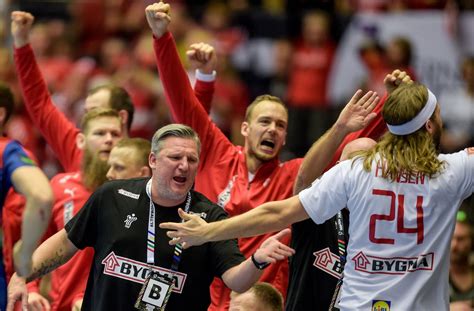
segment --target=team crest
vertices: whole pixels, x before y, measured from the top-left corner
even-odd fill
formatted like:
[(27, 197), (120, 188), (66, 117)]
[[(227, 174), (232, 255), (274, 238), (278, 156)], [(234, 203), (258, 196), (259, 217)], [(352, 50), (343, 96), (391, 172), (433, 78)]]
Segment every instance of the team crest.
[(132, 223), (137, 220), (137, 216), (136, 218), (135, 214), (130, 214), (132, 215), (127, 215), (127, 217), (125, 221), (124, 219), (125, 224), (125, 228), (129, 229), (130, 228)]

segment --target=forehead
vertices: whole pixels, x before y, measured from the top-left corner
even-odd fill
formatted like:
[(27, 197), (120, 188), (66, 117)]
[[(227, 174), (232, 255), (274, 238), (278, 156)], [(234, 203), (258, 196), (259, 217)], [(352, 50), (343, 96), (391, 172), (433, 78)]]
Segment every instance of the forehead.
[(91, 109), (99, 107), (104, 108), (110, 108), (109, 105), (110, 95), (111, 97), (110, 91), (106, 89), (101, 89), (93, 94), (89, 95), (86, 99), (85, 103), (86, 109)]
[(188, 138), (177, 137), (173, 136), (171, 136), (164, 138), (161, 142), (161, 151), (171, 152), (176, 151), (180, 151), (184, 150), (193, 152), (198, 153), (197, 149), (197, 145), (194, 139)]
[(132, 162), (135, 158), (136, 153), (136, 149), (131, 147), (126, 146), (128, 147), (114, 147), (110, 153), (109, 162)]
[(251, 113), (251, 119), (257, 119), (263, 117), (275, 117), (284, 121), (287, 122), (288, 116), (287, 112), (284, 106), (277, 102), (265, 100), (258, 103), (253, 109)]
[(98, 117), (91, 120), (87, 123), (87, 128), (88, 132), (90, 132), (94, 130), (115, 130), (120, 131), (121, 127), (120, 126), (120, 121), (118, 117), (108, 116), (104, 116), (102, 117)]

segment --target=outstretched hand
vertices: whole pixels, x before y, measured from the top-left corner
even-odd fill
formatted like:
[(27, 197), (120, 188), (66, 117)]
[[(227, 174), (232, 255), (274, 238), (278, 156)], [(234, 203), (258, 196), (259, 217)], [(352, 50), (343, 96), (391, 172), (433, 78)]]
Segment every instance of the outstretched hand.
[(208, 225), (200, 216), (191, 214), (184, 212), (181, 208), (178, 211), (179, 216), (186, 222), (182, 223), (176, 223), (170, 222), (162, 223), (158, 226), (162, 229), (173, 230), (166, 233), (168, 237), (172, 238), (169, 242), (170, 245), (175, 245), (179, 243), (183, 246), (184, 249), (188, 248), (192, 246), (196, 246), (201, 245), (209, 241), (205, 237), (206, 229)]
[(363, 128), (376, 117), (376, 113), (373, 111), (377, 104), (379, 100), (378, 94), (372, 91), (368, 91), (365, 95), (362, 96), (363, 92), (362, 90), (357, 90), (353, 96), (341, 112), (336, 122), (336, 126), (340, 128), (347, 133), (355, 132)]
[(216, 68), (217, 63), (217, 59), (214, 47), (205, 43), (202, 42), (198, 43), (192, 44), (186, 54), (191, 65), (194, 69), (198, 69), (202, 72), (206, 74), (211, 74)]
[(19, 11), (13, 11), (11, 14), (11, 32), (13, 39), (15, 48), (21, 48), (29, 43), (29, 34), (31, 30), (34, 20), (33, 15), (27, 12)]
[(291, 234), (291, 229), (284, 229), (278, 233), (266, 239), (261, 245), (259, 249), (255, 252), (254, 257), (257, 262), (261, 262), (274, 263), (278, 261), (294, 255), (295, 250), (286, 245), (280, 241), (285, 237)]
[(387, 91), (389, 93), (393, 92), (398, 86), (405, 84), (412, 84), (413, 82), (411, 78), (405, 71), (401, 71), (397, 69), (391, 73), (386, 75), (386, 76), (384, 80), (384, 84)]
[(162, 2), (158, 2), (147, 6), (145, 10), (146, 19), (155, 37), (159, 38), (168, 31), (168, 26), (171, 21), (170, 9), (170, 5), (166, 3)]

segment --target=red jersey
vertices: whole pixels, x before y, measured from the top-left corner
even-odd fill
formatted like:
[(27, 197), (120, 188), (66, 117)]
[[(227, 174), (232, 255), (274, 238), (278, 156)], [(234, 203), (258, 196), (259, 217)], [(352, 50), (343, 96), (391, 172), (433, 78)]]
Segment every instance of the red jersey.
[[(79, 171), (82, 157), (82, 150), (76, 146), (76, 137), (80, 130), (60, 111), (56, 107), (53, 103), (46, 84), (43, 78), (32, 49), (30, 45), (26, 45), (22, 47), (15, 49), (14, 54), (15, 64), (25, 103), (26, 108), (34, 124), (39, 130), (53, 150), (62, 166), (66, 172)], [(214, 84), (204, 82), (197, 80), (196, 85), (196, 94), (204, 104), (210, 106), (210, 102), (214, 88)]]
[[(185, 71), (180, 61), (172, 35), (168, 32), (159, 39), (155, 39), (154, 45), (158, 68), (169, 106), (175, 121), (189, 125), (197, 132), (201, 140), (201, 159), (195, 183), (195, 189), (205, 195), (212, 201), (216, 202), (228, 212), (231, 216), (243, 213), (265, 202), (285, 199), (293, 195), (293, 187), (302, 159), (297, 159), (282, 163), (276, 158), (262, 165), (257, 171), (253, 180), (249, 181), (244, 151), (242, 147), (233, 145), (210, 120), (208, 115), (193, 93)], [(288, 262), (283, 260), (268, 267), (264, 272), (260, 280), (271, 283), (285, 295), (288, 283)], [(210, 310), (226, 309), (228, 304), (230, 291), (220, 279), (211, 286), (211, 295), (212, 303)], [(273, 234), (266, 234), (261, 236), (239, 239), (239, 245), (243, 254), (247, 257), (251, 256), (265, 239)], [(379, 116), (375, 121), (362, 131), (355, 133), (346, 139), (344, 144), (353, 139), (363, 135), (371, 134), (376, 137), (385, 130), (385, 125)], [(341, 148), (333, 159), (339, 158)], [(377, 111), (382, 110), (379, 104)]]
[[(51, 310), (70, 311), (77, 295), (84, 292), (86, 285), (94, 253), (92, 248), (87, 248), (77, 252), (68, 262), (56, 269), (51, 274), (51, 289), (50, 293), (51, 303)], [(84, 187), (82, 180), (81, 173), (77, 171), (73, 173), (58, 174), (51, 180), (51, 184), (55, 198), (55, 202), (53, 208), (51, 221), (45, 239), (63, 229), (65, 224), (81, 209), (92, 193)], [(28, 284), (29, 290), (38, 292), (37, 283), (32, 282)]]

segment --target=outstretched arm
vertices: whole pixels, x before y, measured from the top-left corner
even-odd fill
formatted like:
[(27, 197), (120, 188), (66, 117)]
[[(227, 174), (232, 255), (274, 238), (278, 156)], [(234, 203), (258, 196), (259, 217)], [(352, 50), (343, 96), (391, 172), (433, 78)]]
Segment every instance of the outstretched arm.
[(14, 57), (16, 69), (27, 111), (34, 124), (40, 131), (57, 156), (65, 171), (72, 171), (80, 168), (80, 161), (82, 152), (76, 145), (76, 137), (79, 131), (72, 122), (67, 119), (62, 112), (59, 111), (53, 103), (46, 84), (43, 78), (33, 52), (29, 43), (29, 34), (31, 30), (34, 18), (30, 13), (18, 11), (11, 12), (11, 32), (15, 48), (14, 51)]
[[(411, 77), (405, 72), (397, 69), (391, 73), (386, 75), (384, 82), (387, 93), (380, 101), (376, 100), (376, 105), (372, 108), (371, 113), (366, 116), (369, 120), (365, 120), (363, 115), (357, 115), (361, 112), (354, 112), (350, 110), (359, 107), (356, 105), (349, 110), (347, 108), (351, 108), (351, 103), (357, 95), (357, 92), (341, 113), (335, 125), (310, 148), (300, 168), (299, 173), (294, 186), (294, 194), (298, 193), (302, 190), (306, 188), (325, 171), (332, 167), (339, 159), (343, 149), (347, 144), (355, 139), (362, 137), (369, 137), (376, 140), (385, 132), (386, 126), (381, 114), (382, 109), (388, 94), (394, 91), (400, 85), (413, 83)], [(344, 134), (344, 130), (337, 130), (337, 124), (345, 120), (353, 125), (350, 130)], [(364, 98), (367, 94), (357, 101), (364, 106)], [(325, 168), (321, 167), (329, 162), (331, 163)], [(341, 124), (348, 124), (343, 122)]]
[(225, 240), (240, 237), (246, 237), (260, 235), (264, 233), (279, 231), (287, 227), (293, 223), (309, 218), (297, 195), (285, 200), (266, 203), (243, 214), (221, 221), (207, 223), (198, 216), (187, 214), (180, 209), (179, 211), (180, 217), (187, 221), (183, 223), (161, 223), (159, 228), (173, 230), (166, 233), (169, 237), (174, 238), (170, 242), (171, 245), (182, 243), (183, 247), (186, 248), (212, 241)]
[[(222, 278), (227, 287), (237, 292), (243, 292), (249, 289), (260, 277), (263, 270), (259, 270), (253, 262), (251, 258), (249, 258), (239, 265), (227, 270), (222, 276)], [(260, 247), (254, 254), (253, 256), (256, 262), (261, 263), (273, 263), (285, 259), (294, 254), (295, 250), (280, 242), (280, 240), (289, 235), (291, 231), (289, 229), (285, 229), (273, 236), (265, 240)]]
[(363, 96), (363, 92), (358, 90), (341, 112), (335, 124), (320, 138), (316, 141), (307, 153), (299, 169), (298, 175), (294, 185), (294, 194), (298, 193), (302, 190), (310, 185), (314, 180), (320, 176), (347, 134), (357, 131), (363, 128), (373, 120), (377, 116), (373, 111), (379, 100), (377, 93), (370, 91)]
[(26, 278), (18, 276), (16, 273), (12, 276), (8, 286), (8, 302), (7, 311), (13, 311), (16, 301), (21, 299), (23, 310), (27, 310), (27, 294), (26, 283), (44, 275), (68, 261), (78, 250), (70, 240), (69, 240), (65, 229), (62, 229), (39, 246), (33, 254), (33, 265), (32, 274)]
[(14, 246), (14, 263), (16, 272), (22, 276), (28, 276), (31, 272), (31, 265), (32, 255), (44, 233), (49, 223), (52, 205), (54, 200), (53, 193), (47, 178), (41, 170), (35, 166), (22, 166), (13, 171), (11, 178), (16, 191), (24, 195), (26, 200), (22, 221), (22, 231), (21, 240)]

